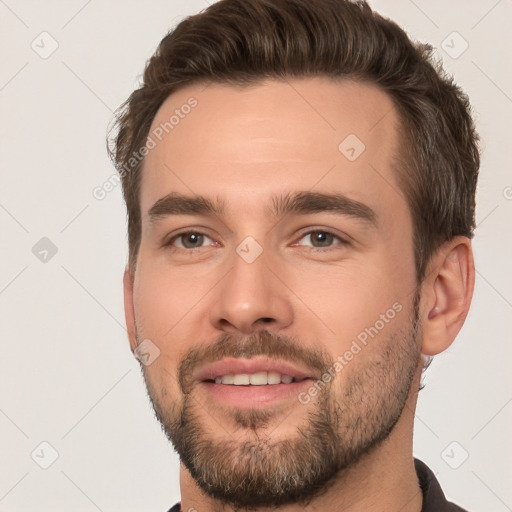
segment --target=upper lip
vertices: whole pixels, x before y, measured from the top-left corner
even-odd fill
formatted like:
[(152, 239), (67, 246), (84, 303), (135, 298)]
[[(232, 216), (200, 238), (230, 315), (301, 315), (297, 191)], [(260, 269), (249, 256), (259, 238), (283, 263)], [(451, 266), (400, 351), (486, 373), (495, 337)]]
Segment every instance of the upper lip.
[(238, 358), (225, 358), (221, 360), (201, 367), (195, 374), (194, 380), (202, 381), (213, 380), (217, 377), (226, 375), (243, 374), (252, 374), (265, 371), (268, 372), (275, 372), (293, 377), (298, 380), (305, 378), (313, 378), (312, 372), (288, 361), (263, 358), (244, 359)]

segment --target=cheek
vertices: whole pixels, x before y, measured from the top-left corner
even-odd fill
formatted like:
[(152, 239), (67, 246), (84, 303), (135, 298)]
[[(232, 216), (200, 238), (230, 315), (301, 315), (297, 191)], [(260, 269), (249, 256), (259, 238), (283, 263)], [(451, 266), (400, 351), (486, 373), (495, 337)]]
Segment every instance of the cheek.
[(366, 258), (347, 260), (338, 265), (310, 267), (301, 271), (287, 271), (286, 281), (300, 301), (297, 308), (304, 312), (297, 319), (305, 333), (312, 331), (312, 325), (317, 324), (317, 334), (325, 336), (324, 341), (331, 340), (329, 349), (334, 357), (343, 352), (359, 334), (380, 320), (380, 315), (392, 310), (387, 316), (395, 316), (393, 306), (396, 302), (403, 305), (403, 295), (400, 289), (401, 281), (394, 273), (392, 258), (386, 259), (375, 254)]
[(186, 340), (179, 331), (180, 321), (186, 314), (186, 298), (177, 291), (176, 283), (160, 268), (156, 265), (147, 265), (139, 259), (134, 287), (134, 306), (137, 328), (140, 341), (148, 339), (158, 347), (158, 355), (151, 364), (143, 367), (145, 377), (151, 396), (163, 405), (168, 406), (169, 394), (173, 397), (179, 396), (177, 377), (178, 364), (183, 353), (186, 349)]
[(213, 269), (208, 272), (182, 267), (172, 267), (168, 261), (139, 257), (134, 290), (134, 299), (135, 315), (140, 338), (152, 340), (160, 349), (160, 356), (151, 366), (146, 368), (148, 377), (162, 388), (177, 389), (176, 378), (179, 365), (190, 346), (212, 337), (209, 325), (205, 320), (208, 316), (208, 304), (218, 278)]
[(146, 329), (146, 336), (150, 334), (158, 338), (167, 337), (172, 330), (190, 313), (194, 311), (200, 303), (208, 288), (211, 277), (199, 275), (189, 269), (181, 268), (174, 269), (166, 262), (153, 259), (152, 261), (140, 258), (138, 263), (134, 293), (134, 304), (136, 317)]

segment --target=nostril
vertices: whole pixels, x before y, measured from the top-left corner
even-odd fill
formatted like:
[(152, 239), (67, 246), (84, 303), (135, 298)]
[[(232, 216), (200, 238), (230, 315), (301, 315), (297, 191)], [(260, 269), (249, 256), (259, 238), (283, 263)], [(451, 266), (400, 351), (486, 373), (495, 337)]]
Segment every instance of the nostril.
[(261, 320), (266, 323), (269, 323), (273, 321), (273, 318), (267, 317), (263, 318)]

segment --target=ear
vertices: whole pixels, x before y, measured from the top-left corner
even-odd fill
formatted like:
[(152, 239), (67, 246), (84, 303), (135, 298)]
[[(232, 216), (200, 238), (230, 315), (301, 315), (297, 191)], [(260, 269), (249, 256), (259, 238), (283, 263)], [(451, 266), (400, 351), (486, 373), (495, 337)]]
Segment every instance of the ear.
[(125, 270), (123, 278), (124, 300), (125, 318), (130, 347), (133, 353), (137, 346), (135, 317), (133, 297), (134, 280), (134, 276), (131, 275), (127, 267)]
[(462, 326), (469, 310), (474, 288), (475, 275), (474, 262), (471, 242), (467, 237), (457, 236), (443, 244), (434, 254), (431, 259), (425, 280), (422, 285), (422, 306), (421, 311), (423, 327), (422, 354), (430, 356), (435, 355), (445, 350), (451, 345)]

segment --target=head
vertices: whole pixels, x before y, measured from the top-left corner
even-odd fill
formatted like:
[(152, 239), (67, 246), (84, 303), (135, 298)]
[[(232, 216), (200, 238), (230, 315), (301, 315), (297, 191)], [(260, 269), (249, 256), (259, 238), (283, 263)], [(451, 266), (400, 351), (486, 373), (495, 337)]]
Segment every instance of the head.
[[(128, 212), (129, 262), (125, 278), (125, 309), (132, 351), (149, 342), (160, 355), (148, 365), (141, 363), (154, 409), (186, 468), (206, 494), (237, 506), (277, 505), (308, 500), (327, 489), (336, 477), (376, 450), (397, 429), (413, 402), (424, 359), (447, 348), (461, 327), (469, 307), (474, 279), (470, 240), (474, 229), (475, 192), (479, 160), (476, 136), (466, 96), (432, 59), (430, 47), (413, 43), (397, 25), (375, 13), (363, 2), (288, 0), (223, 0), (182, 22), (164, 38), (145, 68), (142, 86), (132, 94), (119, 112), (111, 153), (120, 172)], [(298, 382), (267, 385), (267, 396), (257, 385), (243, 388), (212, 382), (236, 364), (255, 374), (288, 368)]]

